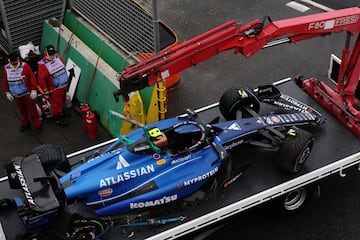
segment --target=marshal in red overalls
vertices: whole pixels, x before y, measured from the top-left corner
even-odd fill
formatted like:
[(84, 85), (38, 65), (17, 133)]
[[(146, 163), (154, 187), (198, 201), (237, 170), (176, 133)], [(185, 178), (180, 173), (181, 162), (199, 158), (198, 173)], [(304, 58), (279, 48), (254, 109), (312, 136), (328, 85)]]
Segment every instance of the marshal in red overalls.
[(56, 118), (56, 122), (60, 125), (66, 125), (65, 119), (63, 115), (64, 105), (66, 99), (66, 95), (68, 83), (68, 76), (63, 61), (52, 45), (48, 45), (44, 52), (44, 56), (38, 63), (38, 82), (40, 86), (44, 91), (44, 93), (49, 95), (49, 99), (51, 106), (51, 114)]
[(9, 56), (9, 63), (4, 66), (3, 74), (3, 78), (2, 82), (4, 90), (9, 101), (15, 101), (18, 107), (20, 115), (21, 120), (21, 124), (20, 131), (24, 130), (30, 126), (30, 122), (29, 117), (30, 115), (31, 122), (35, 128), (41, 128), (42, 123), (37, 110), (36, 105), (37, 92), (36, 89), (36, 78), (29, 65), (27, 63), (19, 61), (19, 54), (16, 52), (12, 52)]

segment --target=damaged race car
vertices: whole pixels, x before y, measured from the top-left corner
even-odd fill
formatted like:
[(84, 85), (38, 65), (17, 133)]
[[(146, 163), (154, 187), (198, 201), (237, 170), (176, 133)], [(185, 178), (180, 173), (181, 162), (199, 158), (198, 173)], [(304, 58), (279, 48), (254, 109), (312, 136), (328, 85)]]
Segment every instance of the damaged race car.
[[(37, 239), (33, 236), (44, 236), (51, 233), (51, 239), (100, 239), (111, 226), (133, 224), (139, 222), (145, 222), (149, 224), (163, 224), (167, 222), (185, 219), (162, 219), (160, 209), (175, 205), (181, 205), (201, 190), (207, 197), (215, 195), (237, 181), (246, 168), (233, 169), (231, 154), (245, 144), (278, 153), (274, 161), (281, 169), (292, 174), (298, 173), (308, 157), (314, 144), (314, 136), (308, 131), (299, 127), (303, 125), (320, 125), (325, 122), (321, 114), (311, 107), (283, 93), (273, 85), (265, 85), (255, 89), (236, 87), (231, 88), (222, 95), (218, 104), (222, 117), (215, 117), (212, 121), (206, 122), (201, 119), (196, 111), (187, 110), (185, 114), (146, 125), (142, 125), (114, 111), (110, 111), (111, 116), (136, 123), (139, 128), (124, 136), (118, 136), (117, 140), (95, 155), (88, 157), (86, 161), (74, 166), (66, 157), (61, 146), (50, 144), (44, 144), (37, 147), (26, 157), (15, 157), (7, 168), (11, 188), (22, 188), (24, 196), (2, 201), (16, 206), (19, 215), (29, 232), (21, 239)], [(260, 114), (261, 104), (270, 104), (278, 107), (285, 112)]]

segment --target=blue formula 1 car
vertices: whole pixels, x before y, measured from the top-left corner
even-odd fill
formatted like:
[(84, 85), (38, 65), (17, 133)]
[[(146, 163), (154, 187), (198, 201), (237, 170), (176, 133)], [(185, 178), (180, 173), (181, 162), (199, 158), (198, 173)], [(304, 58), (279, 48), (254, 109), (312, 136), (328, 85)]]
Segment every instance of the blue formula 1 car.
[[(23, 189), (24, 197), (12, 200), (18, 208), (19, 214), (31, 234), (47, 226), (53, 226), (51, 232), (61, 239), (98, 239), (110, 225), (132, 223), (146, 219), (138, 217), (142, 214), (156, 221), (153, 214), (160, 215), (158, 210), (185, 201), (200, 190), (207, 196), (212, 196), (235, 182), (246, 168), (232, 169), (231, 154), (242, 146), (247, 144), (279, 153), (275, 160), (279, 167), (290, 173), (298, 173), (313, 148), (314, 138), (310, 132), (298, 127), (304, 125), (318, 125), (324, 122), (320, 113), (309, 106), (283, 93), (273, 85), (259, 87), (255, 90), (235, 87), (225, 92), (218, 103), (222, 117), (215, 117), (212, 121), (204, 122), (195, 111), (188, 110), (184, 115), (159, 121), (139, 128), (125, 136), (119, 136), (118, 141), (112, 144), (80, 165), (73, 167), (66, 158), (60, 146), (47, 144), (38, 146), (27, 157), (16, 157), (8, 167), (10, 185)], [(274, 105), (287, 112), (259, 114), (261, 103)], [(111, 111), (112, 116), (126, 117)]]

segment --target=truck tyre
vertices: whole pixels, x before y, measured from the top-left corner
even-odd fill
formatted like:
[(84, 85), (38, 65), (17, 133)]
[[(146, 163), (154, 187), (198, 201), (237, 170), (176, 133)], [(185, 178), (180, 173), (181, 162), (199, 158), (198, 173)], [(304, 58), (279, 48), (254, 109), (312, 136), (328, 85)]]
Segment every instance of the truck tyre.
[(287, 193), (282, 197), (280, 199), (280, 205), (283, 211), (287, 214), (293, 214), (301, 210), (306, 204), (312, 200), (317, 199), (320, 197), (320, 185), (318, 184), (311, 184), (307, 186), (300, 187)]
[(313, 135), (309, 132), (305, 130), (301, 129), (294, 130), (290, 129), (287, 134), (278, 152), (278, 155), (275, 161), (279, 167), (290, 173), (295, 173), (299, 172), (301, 168), (309, 156), (313, 146), (314, 140)]
[(220, 111), (224, 118), (228, 121), (232, 120), (236, 120), (237, 112), (238, 111), (242, 112), (242, 117), (249, 117), (253, 116), (245, 109), (250, 109), (255, 112), (258, 113), (260, 109), (260, 103), (258, 99), (252, 89), (239, 87), (234, 87), (227, 90), (221, 97), (219, 101), (219, 107)]
[(283, 203), (284, 210), (289, 212), (294, 211), (301, 208), (305, 202), (308, 194), (307, 190), (305, 187), (301, 187), (299, 188), (294, 190), (290, 192), (285, 194), (284, 198)]
[(32, 154), (37, 154), (44, 168), (46, 173), (49, 174), (52, 170), (57, 169), (62, 170), (60, 171), (68, 172), (70, 169), (70, 165), (64, 153), (63, 149), (60, 145), (48, 144), (43, 144), (36, 147), (32, 150)]

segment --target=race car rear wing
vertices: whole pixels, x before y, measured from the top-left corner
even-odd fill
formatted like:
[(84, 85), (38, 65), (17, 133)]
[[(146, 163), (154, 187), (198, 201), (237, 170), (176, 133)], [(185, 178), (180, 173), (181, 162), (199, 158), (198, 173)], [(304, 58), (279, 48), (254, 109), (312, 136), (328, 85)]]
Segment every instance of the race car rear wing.
[(12, 163), (5, 167), (8, 175), (10, 186), (12, 188), (22, 189), (26, 202), (33, 210), (43, 212), (61, 207), (59, 203), (51, 185), (49, 179), (44, 170), (39, 158), (36, 154), (25, 157), (15, 157), (12, 159)]

